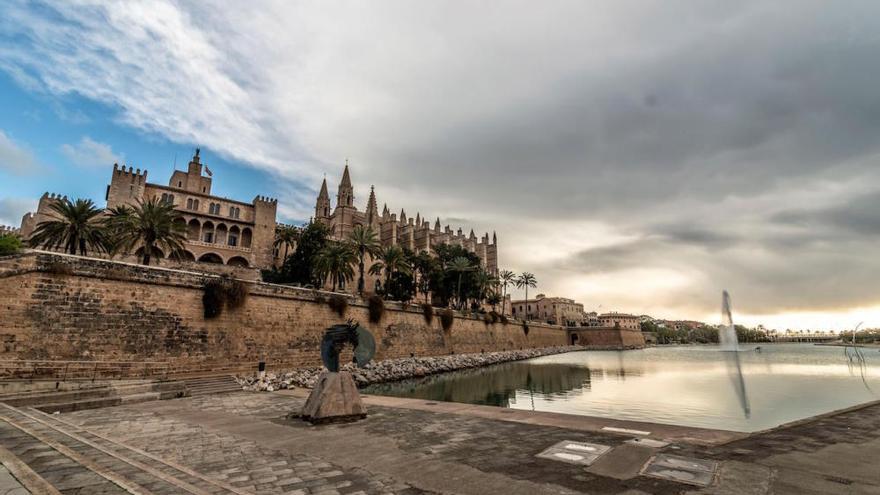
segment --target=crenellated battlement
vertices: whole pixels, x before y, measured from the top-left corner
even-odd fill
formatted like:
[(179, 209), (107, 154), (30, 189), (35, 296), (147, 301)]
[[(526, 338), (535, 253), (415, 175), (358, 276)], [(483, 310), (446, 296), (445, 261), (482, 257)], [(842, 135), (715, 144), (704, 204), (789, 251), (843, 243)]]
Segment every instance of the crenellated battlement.
[(278, 201), (277, 198), (273, 198), (260, 195), (258, 195), (254, 198), (253, 202), (254, 204), (261, 203), (265, 203), (273, 205), (277, 205)]
[(145, 168), (142, 173), (141, 168), (134, 168), (130, 166), (126, 169), (124, 165), (120, 167), (118, 163), (114, 163), (113, 170), (113, 178), (122, 177), (130, 177), (136, 181), (142, 183), (146, 182), (148, 173), (148, 172)]

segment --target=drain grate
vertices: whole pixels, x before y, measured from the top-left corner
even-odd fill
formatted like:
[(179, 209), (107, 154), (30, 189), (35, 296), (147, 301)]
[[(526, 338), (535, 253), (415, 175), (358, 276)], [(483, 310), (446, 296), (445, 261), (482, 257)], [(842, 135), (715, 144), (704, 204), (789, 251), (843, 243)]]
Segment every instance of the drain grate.
[(712, 483), (718, 462), (707, 460), (663, 454), (658, 454), (642, 469), (642, 474), (653, 477), (702, 486), (707, 486)]
[(602, 455), (609, 451), (611, 447), (603, 445), (590, 443), (571, 441), (562, 441), (537, 454), (536, 457), (558, 461), (573, 464), (588, 466), (592, 464)]

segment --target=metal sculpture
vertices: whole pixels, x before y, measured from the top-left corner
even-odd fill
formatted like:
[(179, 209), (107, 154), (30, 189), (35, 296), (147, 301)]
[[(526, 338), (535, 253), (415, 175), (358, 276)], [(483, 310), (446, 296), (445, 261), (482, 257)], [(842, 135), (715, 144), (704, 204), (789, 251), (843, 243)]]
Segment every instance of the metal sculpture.
[(339, 372), (339, 355), (347, 344), (352, 345), (354, 350), (353, 362), (360, 368), (364, 368), (374, 356), (376, 348), (375, 340), (371, 333), (352, 319), (345, 324), (334, 325), (326, 330), (321, 345), (321, 355), (323, 364), (331, 372)]
[(376, 348), (375, 340), (370, 332), (351, 320), (344, 324), (334, 325), (326, 330), (321, 342), (321, 355), (323, 363), (328, 370), (320, 376), (302, 410), (301, 417), (313, 423), (321, 423), (358, 420), (366, 417), (366, 410), (360, 398), (352, 373), (340, 371), (339, 356), (347, 344), (353, 347), (353, 362), (360, 368), (365, 368), (375, 354)]

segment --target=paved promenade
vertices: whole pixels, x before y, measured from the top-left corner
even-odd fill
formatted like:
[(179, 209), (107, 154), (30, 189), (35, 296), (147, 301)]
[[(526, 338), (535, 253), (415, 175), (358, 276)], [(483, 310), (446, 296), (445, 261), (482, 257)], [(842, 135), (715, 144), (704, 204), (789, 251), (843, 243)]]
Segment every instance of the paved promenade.
[[(754, 436), (714, 431), (574, 417), (549, 413), (537, 414), (489, 407), (381, 397), (366, 397), (371, 416), (354, 424), (315, 426), (285, 416), (303, 406), (304, 390), (271, 393), (241, 392), (50, 415), (27, 408), (0, 407), (0, 444), (62, 493), (157, 493), (382, 494), (456, 493), (467, 494), (677, 494), (682, 493), (749, 494), (880, 494), (880, 404), (803, 424)], [(580, 456), (555, 450), (553, 446), (584, 451), (599, 446), (601, 453)], [(22, 489), (0, 471), (0, 491)]]

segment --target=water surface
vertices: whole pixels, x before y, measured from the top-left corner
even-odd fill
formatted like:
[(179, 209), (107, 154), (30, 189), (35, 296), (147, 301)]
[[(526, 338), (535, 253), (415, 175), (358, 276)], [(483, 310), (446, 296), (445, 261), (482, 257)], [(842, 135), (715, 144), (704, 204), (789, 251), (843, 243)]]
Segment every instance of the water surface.
[(796, 420), (880, 399), (880, 349), (862, 348), (865, 366), (851, 365), (845, 355), (844, 348), (806, 344), (761, 344), (761, 352), (754, 351), (755, 345), (745, 345), (746, 351), (737, 353), (721, 352), (712, 347), (660, 347), (631, 351), (584, 351), (557, 355), (369, 387), (367, 393), (555, 412), (750, 432), (765, 429)]

